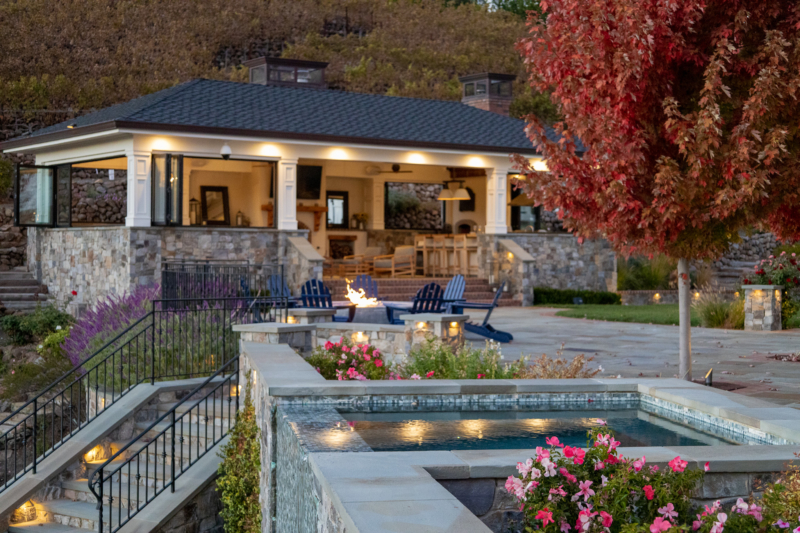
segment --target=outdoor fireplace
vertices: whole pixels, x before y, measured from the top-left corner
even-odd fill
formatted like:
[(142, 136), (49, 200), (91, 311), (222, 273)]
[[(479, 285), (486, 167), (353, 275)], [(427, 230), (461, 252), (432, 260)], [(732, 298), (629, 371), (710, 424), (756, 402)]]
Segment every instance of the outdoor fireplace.
[(350, 255), (355, 255), (355, 241), (358, 237), (351, 235), (329, 235), (329, 243), (330, 257), (333, 259), (340, 259)]

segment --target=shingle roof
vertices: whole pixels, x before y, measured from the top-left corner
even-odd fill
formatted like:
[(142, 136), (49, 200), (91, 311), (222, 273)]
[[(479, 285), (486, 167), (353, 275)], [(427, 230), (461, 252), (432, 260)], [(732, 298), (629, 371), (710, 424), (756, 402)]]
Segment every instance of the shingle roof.
[[(29, 139), (70, 131), (79, 134), (82, 127), (113, 123), (118, 127), (139, 127), (149, 129), (188, 131), (235, 130), (251, 135), (278, 136), (283, 135), (293, 138), (323, 139), (391, 145), (471, 147), (500, 152), (517, 151), (532, 154), (534, 150), (524, 131), (524, 121), (477, 109), (458, 102), (407, 98), (316, 89), (260, 85), (202, 79), (198, 79), (42, 129), (25, 138)], [(9, 142), (19, 146), (23, 138), (17, 138)], [(66, 128), (74, 123), (74, 130)]]

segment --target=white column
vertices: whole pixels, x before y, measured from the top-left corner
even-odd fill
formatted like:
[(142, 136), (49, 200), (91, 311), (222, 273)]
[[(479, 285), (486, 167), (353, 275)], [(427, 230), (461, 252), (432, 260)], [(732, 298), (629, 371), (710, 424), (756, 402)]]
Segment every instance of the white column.
[(277, 194), (276, 202), (277, 214), (276, 228), (283, 230), (297, 230), (298, 226), (296, 213), (297, 193), (297, 159), (281, 159), (278, 165)]
[(487, 211), (486, 218), (485, 233), (490, 234), (505, 234), (508, 232), (507, 221), (507, 212), (508, 168), (504, 167), (498, 168), (486, 169), (487, 177)]
[(127, 158), (127, 206), (126, 227), (149, 227), (151, 223), (151, 193), (152, 189), (151, 178), (151, 169), (152, 153), (147, 151), (130, 151), (125, 153)]
[(377, 230), (381, 230), (385, 229), (384, 197), (385, 193), (384, 179), (377, 178), (372, 178), (368, 192), (368, 204), (367, 208), (371, 218), (368, 222), (369, 229)]

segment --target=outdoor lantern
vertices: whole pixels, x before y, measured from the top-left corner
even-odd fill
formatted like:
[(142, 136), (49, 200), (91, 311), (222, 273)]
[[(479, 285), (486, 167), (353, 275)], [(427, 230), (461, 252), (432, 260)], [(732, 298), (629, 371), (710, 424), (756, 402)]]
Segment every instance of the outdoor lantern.
[(242, 227), (244, 224), (244, 214), (239, 210), (236, 215), (235, 221), (235, 225), (238, 227)]
[(200, 202), (193, 197), (189, 202), (189, 216), (191, 225), (199, 225), (200, 217)]

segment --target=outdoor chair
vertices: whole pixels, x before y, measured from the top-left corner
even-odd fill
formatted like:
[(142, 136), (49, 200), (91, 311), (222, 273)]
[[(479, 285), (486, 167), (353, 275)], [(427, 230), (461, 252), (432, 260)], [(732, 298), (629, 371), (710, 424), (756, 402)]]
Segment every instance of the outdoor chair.
[(450, 313), (453, 305), (459, 302), (464, 302), (465, 281), (464, 276), (459, 274), (453, 277), (448, 283), (444, 291), (442, 299), (443, 301), (443, 312)]
[(398, 306), (386, 305), (387, 317), (389, 324), (400, 325), (405, 323), (398, 318), (395, 318), (394, 313), (405, 314), (434, 313), (441, 313), (443, 304), (443, 292), (440, 286), (436, 283), (430, 283), (419, 289), (414, 298), (411, 308)]
[(384, 299), (380, 297), (378, 291), (377, 281), (372, 278), (369, 274), (363, 274), (356, 277), (354, 281), (350, 283), (350, 287), (357, 292), (361, 289), (363, 289), (365, 294), (365, 298), (374, 298), (378, 300)]
[(505, 281), (497, 289), (492, 304), (463, 302), (452, 304), (452, 314), (463, 314), (464, 309), (479, 309), (486, 310), (487, 312), (482, 323), (478, 324), (470, 321), (465, 322), (464, 326), (467, 331), (471, 332), (501, 343), (507, 343), (513, 341), (513, 335), (509, 333), (497, 330), (488, 323), (493, 310), (498, 306), (498, 301), (503, 292)]
[(375, 257), (379, 256), (382, 250), (382, 247), (367, 247), (364, 254), (350, 255), (346, 256), (341, 260), (344, 268), (344, 275), (352, 277), (352, 276), (362, 274), (371, 274), (373, 271), (373, 265)]
[(348, 317), (343, 317), (333, 316), (333, 321), (338, 322), (352, 322), (355, 315), (355, 304), (341, 305), (334, 306), (329, 288), (323, 282), (316, 279), (311, 279), (305, 283), (302, 289), (301, 302), (303, 308), (328, 309), (349, 309)]
[(389, 274), (392, 278), (397, 277), (406, 276), (410, 277), (414, 275), (416, 268), (416, 248), (412, 245), (407, 246), (398, 246), (393, 255), (381, 255), (374, 258), (374, 265), (373, 272), (375, 275), (384, 274)]
[(292, 296), (287, 284), (283, 276), (276, 274), (268, 276), (267, 283), (267, 288), (269, 292), (269, 296), (273, 298), (286, 299), (289, 308), (295, 307), (298, 301), (298, 298)]

